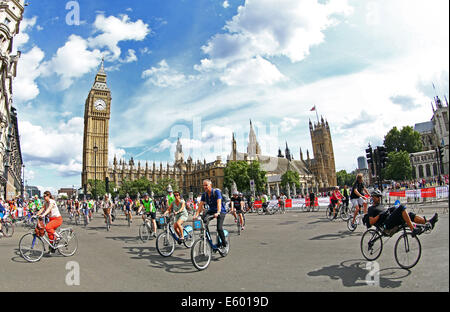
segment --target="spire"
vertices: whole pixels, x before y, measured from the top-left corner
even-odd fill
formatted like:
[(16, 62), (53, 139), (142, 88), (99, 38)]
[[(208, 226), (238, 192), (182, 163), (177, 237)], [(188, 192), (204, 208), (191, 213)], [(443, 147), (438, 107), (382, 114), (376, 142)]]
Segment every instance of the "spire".
[(300, 158), (303, 162), (303, 155), (301, 147), (300, 150)]
[(106, 75), (106, 73), (104, 69), (104, 57), (102, 57), (102, 60), (99, 71), (98, 70), (98, 74), (102, 74)]

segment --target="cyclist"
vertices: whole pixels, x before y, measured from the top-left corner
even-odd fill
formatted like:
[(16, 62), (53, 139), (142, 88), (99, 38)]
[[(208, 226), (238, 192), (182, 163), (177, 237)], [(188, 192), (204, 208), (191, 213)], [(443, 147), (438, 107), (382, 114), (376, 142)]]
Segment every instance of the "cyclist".
[(261, 195), (262, 207), (267, 214), (268, 212), (267, 208), (268, 206), (268, 197), (264, 192), (262, 196)]
[(90, 211), (89, 210), (89, 205), (87, 200), (85, 199), (84, 199), (81, 206), (82, 206), (82, 212), (84, 216), (89, 216)]
[(369, 193), (364, 184), (363, 180), (363, 176), (361, 173), (357, 174), (355, 182), (352, 187), (351, 192), (350, 198), (355, 209), (354, 215), (352, 221), (352, 225), (354, 225), (357, 216), (359, 212), (360, 208), (364, 207), (364, 212), (366, 215), (367, 211), (367, 204), (364, 198), (363, 192), (364, 193), (368, 195), (369, 195)]
[(344, 188), (342, 194), (344, 198), (343, 200), (343, 204), (345, 204), (345, 207), (348, 208), (349, 202), (349, 193), (347, 185), (344, 185)]
[[(58, 235), (54, 231), (63, 224), (63, 220), (59, 210), (56, 202), (49, 191), (44, 191), (44, 199), (45, 201), (43, 207), (38, 211), (37, 216), (43, 218), (49, 214), (49, 221), (46, 225), (45, 228), (48, 234), (48, 238), (52, 244), (55, 239), (55, 235), (57, 240), (59, 239)], [(51, 247), (50, 252), (54, 253), (56, 250)]]
[(282, 212), (282, 213), (286, 213), (285, 209), (286, 201), (287, 198), (284, 193), (281, 193), (281, 194), (278, 199), (278, 203)]
[(141, 201), (141, 205), (138, 209), (138, 215), (144, 207), (145, 211), (145, 213), (141, 216), (145, 223), (145, 218), (151, 218), (151, 220), (153, 231), (153, 237), (156, 237), (156, 208), (154, 202), (154, 200), (150, 197), (148, 193), (144, 193), (144, 197)]
[(178, 243), (180, 244), (184, 242), (183, 226), (182, 224), (188, 219), (188, 215), (185, 202), (181, 197), (180, 193), (177, 191), (175, 191), (174, 194), (175, 199), (170, 205), (166, 211), (163, 215), (164, 216), (168, 215), (169, 214), (173, 211), (174, 215), (174, 229), (178, 235), (179, 239)]
[(102, 208), (104, 213), (105, 223), (107, 222), (107, 216), (109, 219), (111, 225), (111, 209), (113, 208), (113, 204), (111, 200), (108, 195), (109, 194), (105, 194), (104, 197), (104, 199), (101, 204), (101, 208)]
[(124, 212), (126, 216), (128, 215), (130, 219), (131, 224), (132, 222), (132, 215), (131, 211), (134, 203), (133, 202), (128, 196), (124, 201)]
[(37, 210), (40, 210), (42, 206), (41, 200), (38, 197), (38, 195), (35, 195), (34, 198), (34, 203), (36, 207)]
[(333, 220), (336, 219), (337, 215), (336, 211), (336, 207), (339, 202), (340, 199), (342, 199), (343, 195), (340, 193), (339, 188), (340, 187), (336, 186), (335, 187), (330, 198), (333, 209)]
[(1, 202), (0, 203), (0, 234), (2, 231), (2, 222), (1, 224), (2, 219), (6, 216), (7, 212), (5, 207), (3, 206)]
[(405, 206), (401, 205), (397, 207), (386, 208), (382, 204), (382, 193), (378, 190), (374, 190), (371, 195), (373, 199), (373, 206), (369, 207), (368, 213), (365, 217), (365, 224), (369, 221), (370, 226), (374, 225), (382, 227), (388, 235), (396, 232), (396, 227), (401, 226), (405, 221), (412, 232), (413, 236), (421, 234), (423, 232), (422, 228), (413, 226), (413, 222), (417, 224), (425, 224), (429, 222), (433, 230), (435, 225), (438, 220), (438, 214), (436, 213), (427, 221), (425, 216), (421, 217), (411, 212), (407, 211)]
[(235, 219), (235, 222), (237, 222), (237, 218), (236, 213), (240, 214), (239, 215), (240, 222), (241, 226), (241, 230), (244, 230), (243, 222), (243, 218), (242, 211), (244, 207), (244, 202), (242, 198), (237, 191), (234, 191), (230, 202), (231, 212), (233, 215)]
[(223, 201), (222, 200), (222, 192), (218, 189), (213, 189), (211, 180), (207, 179), (203, 181), (203, 188), (205, 192), (202, 195), (201, 200), (199, 204), (199, 208), (196, 213), (194, 219), (198, 217), (201, 212), (203, 212), (204, 205), (208, 205), (208, 210), (205, 216), (212, 215), (217, 219), (217, 232), (221, 240), (221, 246), (217, 247), (226, 247), (227, 245), (223, 229), (223, 225), (226, 214), (226, 209)]
[(168, 208), (175, 199), (175, 196), (173, 195), (173, 191), (171, 186), (169, 185), (167, 189), (168, 194), (169, 193), (166, 197), (166, 204), (165, 209), (169, 209)]

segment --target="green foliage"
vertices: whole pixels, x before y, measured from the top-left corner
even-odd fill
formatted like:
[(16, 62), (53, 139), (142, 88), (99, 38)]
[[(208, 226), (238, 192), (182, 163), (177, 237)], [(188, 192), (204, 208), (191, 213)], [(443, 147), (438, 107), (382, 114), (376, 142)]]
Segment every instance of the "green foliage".
[(125, 198), (127, 193), (131, 197), (136, 197), (138, 193), (142, 196), (145, 192), (151, 194), (152, 190), (155, 196), (162, 196), (167, 195), (167, 188), (169, 183), (174, 191), (179, 191), (177, 183), (174, 179), (168, 178), (161, 179), (156, 183), (152, 183), (144, 177), (134, 181), (123, 181), (122, 185), (118, 193), (120, 198)]
[(413, 153), (418, 152), (422, 150), (422, 144), (419, 132), (413, 130), (412, 126), (407, 126), (398, 131), (397, 127), (393, 127), (387, 134), (385, 137), (384, 144), (388, 152), (396, 152), (405, 151), (409, 153)]
[(348, 174), (345, 170), (341, 170), (336, 173), (337, 179), (337, 184), (342, 187), (345, 185), (349, 186), (353, 185), (356, 179), (356, 175), (349, 173)]
[(292, 186), (292, 183), (295, 183), (297, 189), (298, 188), (300, 187), (300, 181), (299, 183), (300, 178), (298, 173), (293, 171), (287, 170), (281, 177), (281, 184), (283, 188), (286, 188), (288, 183)]
[(232, 189), (233, 180), (236, 184), (237, 188), (240, 192), (246, 192), (250, 191), (250, 180), (255, 180), (255, 188), (258, 193), (265, 191), (265, 186), (267, 182), (266, 172), (260, 168), (260, 163), (256, 161), (249, 163), (245, 161), (234, 161), (228, 163), (224, 170), (224, 186), (230, 190)]
[(392, 152), (388, 153), (388, 161), (386, 165), (382, 172), (384, 179), (400, 181), (405, 180), (411, 179), (412, 175), (412, 166), (411, 168), (409, 153), (406, 151), (401, 151), (399, 152)]

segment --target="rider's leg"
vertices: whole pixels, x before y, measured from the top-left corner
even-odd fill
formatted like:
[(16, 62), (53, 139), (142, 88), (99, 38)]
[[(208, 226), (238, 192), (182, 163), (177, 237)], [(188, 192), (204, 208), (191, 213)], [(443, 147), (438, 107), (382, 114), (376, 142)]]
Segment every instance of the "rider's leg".
[(57, 218), (52, 218), (51, 217), (50, 222), (47, 223), (45, 228), (48, 234), (48, 237), (51, 243), (54, 239), (55, 229), (61, 226), (63, 221), (62, 217), (55, 217)]
[(181, 219), (180, 219), (174, 224), (176, 224), (178, 229), (178, 233), (177, 233), (180, 238), (183, 239), (184, 239), (183, 227), (182, 225), (184, 221)]
[(355, 212), (354, 214), (352, 223), (355, 223), (356, 217), (358, 214), (360, 209), (359, 205), (356, 205)]

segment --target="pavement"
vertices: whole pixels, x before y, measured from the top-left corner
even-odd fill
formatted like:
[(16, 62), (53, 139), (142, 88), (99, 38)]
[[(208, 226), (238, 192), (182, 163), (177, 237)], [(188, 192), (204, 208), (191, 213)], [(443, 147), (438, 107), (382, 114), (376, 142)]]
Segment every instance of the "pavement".
[[(431, 216), (435, 212), (439, 212), (439, 220), (432, 234), (421, 234), (422, 254), (419, 263), (410, 270), (401, 269), (394, 260), (394, 245), (398, 234), (384, 243), (383, 253), (375, 263), (370, 264), (363, 257), (360, 250), (360, 238), (366, 227), (360, 226), (353, 233), (348, 231), (344, 221), (327, 221), (324, 208), (317, 212), (289, 211), (285, 214), (268, 215), (246, 214), (246, 230), (239, 237), (232, 215), (227, 215), (224, 226), (231, 234), (230, 253), (225, 258), (215, 253), (208, 269), (199, 272), (191, 263), (190, 250), (178, 244), (172, 257), (164, 258), (157, 253), (154, 238), (144, 243), (138, 238), (138, 227), (142, 222), (141, 218), (135, 216), (132, 226), (128, 227), (124, 215), (119, 212), (119, 217), (113, 224), (110, 232), (106, 231), (102, 217), (99, 213), (87, 227), (69, 224), (65, 214), (62, 228), (73, 227), (79, 240), (78, 252), (73, 257), (64, 257), (58, 253), (42, 258), (38, 263), (28, 263), (19, 255), (18, 246), (20, 237), (31, 230), (18, 226), (12, 238), (0, 238), (0, 292), (41, 291), (50, 291), (167, 292), (313, 292), (356, 291), (405, 292), (416, 291), (449, 292), (449, 213), (443, 214), (443, 206), (425, 206), (421, 215)], [(215, 230), (215, 221), (212, 221), (211, 230)], [(79, 271), (79, 283), (74, 277)], [(375, 272), (375, 277), (370, 277), (369, 272)]]

